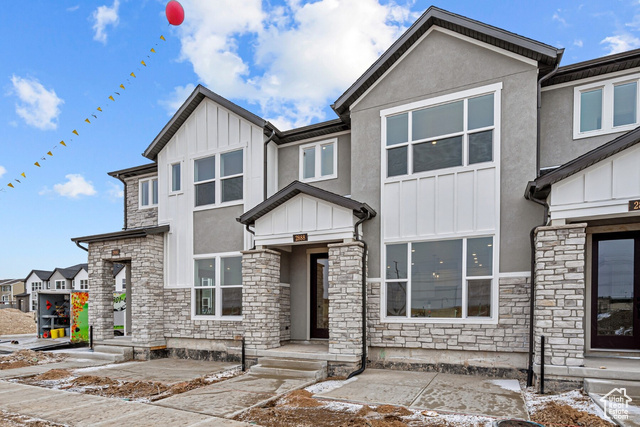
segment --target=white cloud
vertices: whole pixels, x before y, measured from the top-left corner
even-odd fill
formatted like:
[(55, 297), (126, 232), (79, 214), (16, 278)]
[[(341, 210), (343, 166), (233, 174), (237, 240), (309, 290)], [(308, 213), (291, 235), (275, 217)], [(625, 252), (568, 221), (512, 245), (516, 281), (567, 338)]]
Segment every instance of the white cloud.
[(110, 25), (114, 27), (118, 25), (119, 21), (118, 11), (119, 7), (119, 0), (114, 0), (113, 6), (109, 7), (105, 5), (99, 7), (92, 13), (94, 35), (94, 40), (101, 42), (106, 45), (107, 40), (106, 27)]
[(60, 113), (60, 105), (64, 103), (62, 99), (58, 97), (53, 89), (47, 90), (37, 79), (25, 78), (13, 75), (11, 79), (13, 86), (13, 91), (17, 95), (21, 102), (16, 104), (16, 113), (25, 120), (27, 124), (43, 130), (57, 129), (57, 119)]
[(195, 88), (194, 84), (190, 83), (184, 86), (176, 86), (173, 92), (168, 99), (157, 101), (161, 106), (165, 107), (167, 111), (170, 116), (174, 114), (185, 101)]
[(75, 199), (83, 195), (90, 196), (96, 194), (96, 191), (91, 182), (86, 181), (82, 175), (78, 174), (68, 174), (64, 177), (67, 178), (67, 182), (60, 184), (56, 184), (53, 186), (53, 190), (60, 195), (66, 197)]
[(74, 5), (76, 6), (68, 7), (66, 10), (69, 12), (74, 12), (80, 8), (80, 5)]
[(573, 43), (573, 45), (580, 48), (583, 47), (583, 41), (579, 39), (575, 39)]
[(559, 9), (552, 15), (552, 20), (560, 23), (560, 24), (564, 26), (568, 26), (567, 22), (566, 21), (560, 14), (562, 11), (563, 10)]
[(608, 54), (614, 54), (619, 53), (638, 48), (640, 47), (640, 39), (631, 35), (627, 33), (607, 37), (600, 42), (600, 44), (605, 44), (609, 46), (605, 47), (608, 49)]
[(324, 108), (345, 90), (379, 57), (416, 17), (409, 8), (391, 3), (383, 6), (376, 0), (322, 0), (302, 5), (298, 0), (290, 0), (284, 5), (265, 11), (261, 0), (222, 0), (215, 2), (200, 0), (184, 0), (185, 8), (191, 18), (180, 27), (183, 59), (191, 62), (201, 81), (209, 88), (227, 98), (247, 100), (260, 106), (262, 116), (285, 128), (304, 125), (325, 119)]
[(112, 182), (107, 182), (107, 186), (109, 187), (107, 191), (107, 197), (113, 201), (115, 201), (124, 197), (124, 191), (122, 186), (114, 183)]
[(0, 167), (0, 177), (2, 177), (7, 171), (5, 167), (1, 166)]

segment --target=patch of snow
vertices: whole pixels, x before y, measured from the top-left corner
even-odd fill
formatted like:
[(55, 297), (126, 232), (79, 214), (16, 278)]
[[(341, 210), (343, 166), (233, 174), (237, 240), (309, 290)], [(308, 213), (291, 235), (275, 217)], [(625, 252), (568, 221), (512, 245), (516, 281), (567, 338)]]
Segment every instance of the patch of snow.
[(206, 377), (205, 380), (212, 382), (215, 381), (232, 377), (237, 375), (240, 373), (241, 367), (237, 366), (230, 369), (213, 374)]
[(516, 392), (518, 393), (521, 392), (521, 388), (519, 383), (518, 380), (515, 380), (506, 379), (502, 380), (494, 380), (490, 381), (491, 383), (496, 385), (500, 387), (505, 390)]
[(347, 380), (331, 380), (317, 383), (305, 388), (305, 390), (313, 394), (317, 394), (324, 393), (334, 390), (343, 386), (349, 383), (357, 380), (357, 376)]
[(612, 422), (612, 420), (604, 414), (600, 407), (593, 401), (591, 397), (584, 395), (581, 390), (575, 390), (553, 395), (541, 395), (537, 394), (534, 388), (523, 388), (523, 394), (525, 398), (525, 403), (530, 414), (536, 412), (544, 407), (544, 405), (550, 402), (554, 402), (558, 404), (564, 404), (572, 407), (579, 411), (586, 412), (597, 416), (607, 421)]
[(364, 405), (337, 401), (328, 401), (320, 400), (321, 403), (323, 403), (323, 408), (327, 409), (331, 411), (357, 413)]

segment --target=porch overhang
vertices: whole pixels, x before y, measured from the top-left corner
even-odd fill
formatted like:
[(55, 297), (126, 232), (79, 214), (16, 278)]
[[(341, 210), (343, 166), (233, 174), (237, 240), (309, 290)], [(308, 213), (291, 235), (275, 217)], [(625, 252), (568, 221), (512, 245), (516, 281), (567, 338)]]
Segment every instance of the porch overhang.
[[(280, 245), (290, 245), (298, 243), (303, 243), (337, 241), (353, 237), (354, 227), (358, 219), (370, 218), (376, 216), (376, 212), (369, 205), (298, 181), (292, 183), (239, 217), (237, 221), (246, 226), (255, 226), (255, 244), (259, 246)], [(296, 240), (293, 235), (304, 235)]]
[(169, 231), (170, 227), (169, 225), (161, 225), (163, 226), (148, 227), (129, 229), (116, 232), (73, 238), (70, 240), (76, 243), (91, 243), (108, 241), (126, 239), (145, 237), (155, 234), (161, 234)]

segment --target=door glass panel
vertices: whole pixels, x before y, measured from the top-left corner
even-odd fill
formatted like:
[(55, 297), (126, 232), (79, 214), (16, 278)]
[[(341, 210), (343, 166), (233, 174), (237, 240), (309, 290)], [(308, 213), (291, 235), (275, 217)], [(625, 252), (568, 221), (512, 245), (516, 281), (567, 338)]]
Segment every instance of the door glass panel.
[(329, 325), (329, 303), (328, 292), (329, 286), (328, 282), (329, 270), (329, 260), (326, 258), (317, 258), (316, 279), (316, 312), (315, 327), (318, 329), (328, 329)]
[(614, 337), (633, 336), (633, 308), (634, 286), (634, 239), (604, 240), (598, 243), (598, 259), (597, 271), (598, 277), (597, 320), (597, 335)]

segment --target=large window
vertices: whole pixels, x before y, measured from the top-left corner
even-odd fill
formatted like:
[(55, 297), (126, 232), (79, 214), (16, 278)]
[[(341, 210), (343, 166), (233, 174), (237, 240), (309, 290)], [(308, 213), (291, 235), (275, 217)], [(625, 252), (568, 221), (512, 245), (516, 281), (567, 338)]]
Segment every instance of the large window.
[(57, 290), (61, 290), (66, 289), (66, 281), (64, 280), (56, 280), (55, 283), (55, 289)]
[(302, 145), (299, 150), (300, 180), (304, 182), (309, 182), (337, 178), (337, 139), (335, 139), (321, 141)]
[(386, 153), (387, 177), (391, 177), (493, 161), (495, 156), (493, 147), (495, 126), (494, 111), (494, 92), (415, 109), (386, 117)]
[(243, 199), (243, 150), (237, 150), (218, 155), (194, 160), (195, 207), (200, 206), (218, 204), (236, 201)]
[(31, 285), (31, 290), (33, 291), (42, 290), (42, 282), (32, 282)]
[(580, 138), (615, 132), (626, 131), (635, 128), (640, 121), (638, 115), (638, 83), (640, 75), (622, 77), (605, 82), (599, 82), (574, 88), (574, 138)]
[(139, 199), (141, 208), (148, 208), (157, 206), (158, 202), (158, 180), (156, 176), (152, 178), (142, 179), (139, 182)]
[(242, 316), (242, 257), (238, 255), (227, 255), (209, 256), (195, 259), (194, 285), (193, 302), (194, 306), (193, 315), (198, 316), (213, 316), (219, 318)]
[(493, 287), (493, 236), (448, 240), (386, 244), (385, 279), (385, 314), (387, 319), (391, 318), (422, 319), (428, 318), (441, 319), (478, 319), (495, 317), (495, 309), (492, 305)]

